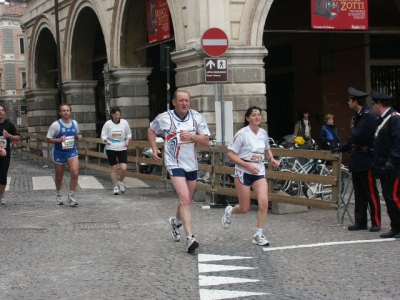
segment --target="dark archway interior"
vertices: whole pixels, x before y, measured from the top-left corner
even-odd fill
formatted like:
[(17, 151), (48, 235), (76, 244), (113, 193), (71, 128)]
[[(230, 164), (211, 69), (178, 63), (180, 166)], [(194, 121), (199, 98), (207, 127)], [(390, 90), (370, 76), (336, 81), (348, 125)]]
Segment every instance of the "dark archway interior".
[[(319, 130), (322, 125), (324, 114), (329, 113), (336, 115), (335, 121), (345, 141), (348, 134), (348, 124), (353, 112), (347, 108), (343, 102), (346, 95), (347, 87), (351, 85), (362, 88), (368, 85), (373, 89), (384, 91), (390, 89), (389, 93), (400, 95), (400, 67), (388, 66), (371, 66), (371, 79), (365, 79), (368, 75), (365, 70), (365, 61), (377, 59), (400, 59), (400, 53), (397, 49), (400, 42), (400, 36), (394, 34), (400, 30), (399, 22), (400, 12), (395, 0), (368, 2), (369, 20), (369, 31), (353, 31), (349, 30), (337, 31), (312, 30), (311, 19), (312, 9), (310, 1), (287, 0), (274, 0), (266, 20), (263, 41), (268, 51), (268, 55), (265, 60), (267, 97), (268, 130), (272, 137), (278, 139), (285, 135), (293, 133), (294, 124), (303, 108), (309, 110), (313, 129), (313, 137), (318, 139)], [(369, 47), (370, 57), (366, 57), (366, 47)], [(366, 42), (366, 33), (370, 42)], [(380, 74), (385, 77), (376, 78)], [(398, 86), (394, 87), (396, 81)]]
[(71, 66), (72, 80), (97, 80), (97, 85), (95, 89), (95, 104), (97, 119), (100, 120), (105, 120), (104, 78), (103, 73), (104, 64), (107, 64), (107, 52), (103, 33), (97, 16), (91, 8), (83, 8), (79, 15), (75, 26), (75, 30), (73, 34)]
[(145, 64), (145, 59), (146, 52), (145, 48), (147, 35), (146, 18), (146, 5), (145, 0), (141, 0), (139, 1), (129, 1), (126, 7), (123, 19), (121, 33), (121, 45), (120, 49), (121, 53), (121, 65), (124, 67), (143, 67)]
[(36, 49), (35, 58), (35, 72), (36, 84), (37, 88), (44, 89), (56, 89), (57, 87), (58, 76), (57, 75), (57, 66), (56, 43), (54, 38), (52, 34), (49, 29), (45, 28), (40, 32)]
[[(121, 63), (123, 67), (133, 68), (138, 67), (151, 67), (152, 71), (148, 78), (149, 98), (150, 120), (153, 120), (159, 113), (164, 112), (167, 108), (167, 70), (165, 69), (166, 63), (166, 47), (169, 47), (171, 54), (175, 49), (175, 44), (173, 40), (157, 43), (153, 45), (148, 44), (147, 38), (147, 25), (146, 0), (134, 1), (132, 0), (127, 3), (123, 21), (121, 40)], [(176, 90), (175, 77), (175, 65), (171, 61), (170, 66), (170, 99)], [(173, 32), (172, 23), (171, 21), (171, 32)]]

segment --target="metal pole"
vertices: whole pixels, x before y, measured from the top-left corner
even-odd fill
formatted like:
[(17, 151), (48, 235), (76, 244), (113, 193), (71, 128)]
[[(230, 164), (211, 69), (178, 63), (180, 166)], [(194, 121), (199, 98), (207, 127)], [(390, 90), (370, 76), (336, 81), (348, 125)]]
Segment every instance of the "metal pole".
[(221, 124), (221, 133), (222, 145), (225, 145), (225, 118), (224, 95), (224, 85), (222, 82), (221, 87)]
[[(61, 60), (60, 39), (59, 29), (59, 25), (58, 6), (58, 0), (54, 0), (55, 10), (55, 16), (56, 32), (56, 36), (57, 56), (57, 60), (58, 80), (58, 107), (61, 103), (65, 103), (65, 102), (62, 85), (62, 81)], [(58, 109), (58, 108), (59, 107), (55, 108)]]
[(166, 64), (167, 82), (167, 96), (166, 94), (167, 102), (167, 111), (169, 111), (170, 105), (170, 49), (167, 45), (167, 47), (165, 47), (166, 51)]

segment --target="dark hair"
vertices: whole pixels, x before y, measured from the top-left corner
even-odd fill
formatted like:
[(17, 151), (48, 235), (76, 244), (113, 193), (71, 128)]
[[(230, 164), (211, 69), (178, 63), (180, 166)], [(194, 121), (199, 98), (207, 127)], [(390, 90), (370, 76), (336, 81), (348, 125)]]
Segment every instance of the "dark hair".
[(121, 111), (119, 107), (117, 106), (115, 106), (110, 109), (110, 114), (115, 114), (116, 112), (120, 112), (121, 114)]
[(72, 112), (72, 109), (70, 104), (64, 103), (60, 105), (59, 108), (59, 112), (61, 112), (61, 108), (64, 106), (68, 106), (71, 112)]
[(366, 103), (366, 97), (353, 97), (353, 99), (352, 97), (353, 101), (357, 101), (358, 105), (360, 106), (364, 106)]
[(246, 118), (250, 116), (254, 110), (258, 110), (261, 114), (262, 112), (261, 108), (256, 106), (253, 106), (248, 108), (245, 114), (244, 126), (242, 127), (248, 126), (249, 124), (249, 123)]
[(6, 108), (4, 104), (0, 104), (0, 107), (3, 107), (4, 111), (5, 112), (6, 112)]

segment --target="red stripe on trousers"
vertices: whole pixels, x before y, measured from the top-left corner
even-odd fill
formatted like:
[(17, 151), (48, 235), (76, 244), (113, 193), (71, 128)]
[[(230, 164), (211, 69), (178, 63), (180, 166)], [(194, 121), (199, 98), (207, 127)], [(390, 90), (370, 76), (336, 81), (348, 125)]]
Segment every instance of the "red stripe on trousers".
[(374, 218), (378, 227), (380, 227), (381, 226), (379, 216), (378, 205), (378, 201), (377, 196), (375, 193), (375, 191), (373, 181), (372, 170), (368, 170), (368, 184), (373, 204), (375, 209), (374, 210), (375, 213)]
[(393, 194), (393, 198), (398, 208), (400, 209), (400, 200), (397, 195), (398, 195), (398, 190), (400, 182), (400, 178), (396, 178), (394, 184)]

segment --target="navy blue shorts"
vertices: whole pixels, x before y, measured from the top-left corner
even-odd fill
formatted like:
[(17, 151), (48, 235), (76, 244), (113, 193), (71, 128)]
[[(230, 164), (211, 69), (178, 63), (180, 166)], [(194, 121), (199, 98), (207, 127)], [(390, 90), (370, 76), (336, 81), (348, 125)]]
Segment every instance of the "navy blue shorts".
[(254, 175), (239, 171), (240, 170), (235, 169), (235, 173), (231, 175), (234, 177), (237, 177), (242, 184), (246, 186), (251, 186), (255, 181), (266, 178), (265, 177), (265, 175)]
[(170, 176), (180, 177), (184, 177), (187, 179), (185, 180), (193, 181), (197, 180), (198, 176), (198, 171), (193, 171), (187, 172), (185, 171), (181, 168), (176, 168), (168, 170), (168, 172)]

